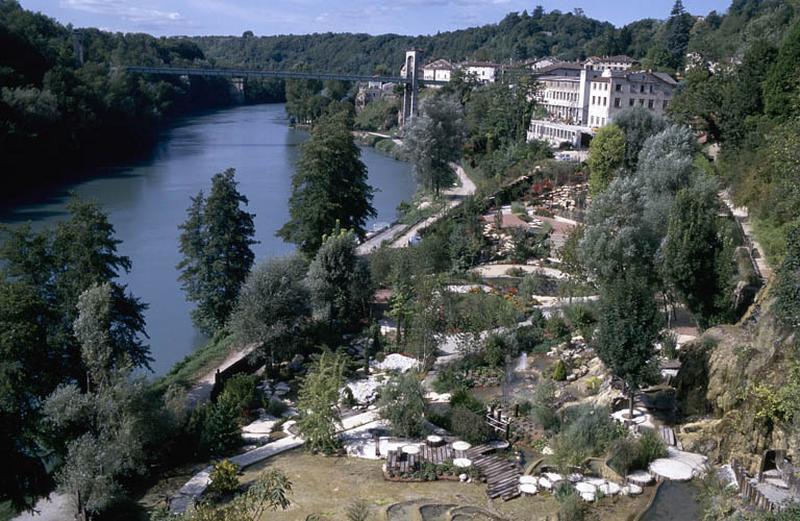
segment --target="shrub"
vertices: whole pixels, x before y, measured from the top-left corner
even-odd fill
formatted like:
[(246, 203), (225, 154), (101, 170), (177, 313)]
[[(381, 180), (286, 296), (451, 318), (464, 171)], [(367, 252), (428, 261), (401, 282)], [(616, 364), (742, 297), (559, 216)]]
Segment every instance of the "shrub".
[(433, 383), (433, 388), (436, 392), (443, 393), (455, 391), (461, 389), (466, 389), (469, 387), (469, 383), (466, 379), (463, 371), (456, 364), (449, 364), (438, 371), (437, 376)]
[(559, 504), (558, 517), (558, 521), (584, 521), (586, 513), (586, 508), (582, 499), (572, 487), (564, 486), (557, 490), (565, 490), (569, 491), (555, 495)]
[(514, 339), (519, 351), (531, 351), (544, 340), (543, 332), (541, 328), (532, 324), (531, 326), (523, 326), (518, 328), (514, 333)]
[(526, 272), (523, 268), (517, 267), (513, 267), (506, 270), (506, 274), (510, 277), (521, 277), (525, 276)]
[(634, 468), (638, 468), (637, 462), (640, 454), (640, 447), (636, 440), (629, 437), (625, 437), (617, 440), (613, 443), (609, 460), (609, 465), (622, 476), (626, 475)]
[(669, 359), (676, 359), (678, 355), (677, 348), (677, 336), (674, 332), (670, 331), (663, 335), (661, 344), (662, 346), (661, 354)]
[(590, 304), (581, 302), (572, 304), (564, 309), (564, 313), (570, 326), (573, 331), (578, 330), (587, 340), (589, 340), (597, 322), (596, 308)]
[(587, 392), (592, 395), (597, 394), (602, 384), (602, 379), (596, 376), (592, 376), (588, 378), (585, 383), (586, 385)]
[(206, 404), (195, 409), (189, 421), (189, 430), (195, 437), (197, 444), (197, 449), (200, 454), (222, 455), (228, 453), (240, 445), (241, 439), (239, 420), (239, 411), (235, 404), (223, 395), (214, 403)]
[(237, 491), (239, 487), (239, 479), (238, 477), (239, 467), (235, 464), (226, 459), (214, 464), (213, 468), (210, 474), (210, 484), (208, 485), (207, 492), (217, 497), (226, 496)]
[(450, 404), (451, 408), (463, 407), (479, 415), (485, 414), (486, 408), (484, 404), (477, 398), (472, 395), (467, 391), (460, 388), (451, 395)]
[(257, 388), (259, 380), (257, 375), (237, 374), (230, 378), (224, 385), (223, 391), (219, 398), (227, 401), (238, 410), (240, 417), (244, 418), (248, 416), (249, 411), (259, 406), (260, 394)]
[[(369, 504), (364, 499), (359, 499), (349, 505), (346, 510), (346, 517), (347, 521), (365, 521), (369, 518), (371, 513)], [(435, 478), (435, 472), (434, 474), (434, 480)]]
[(547, 319), (545, 323), (545, 332), (549, 338), (556, 340), (561, 340), (567, 338), (570, 334), (570, 329), (564, 318), (558, 315), (556, 315)]
[(667, 449), (665, 444), (659, 435), (654, 430), (646, 429), (638, 440), (638, 456), (635, 464), (635, 468), (646, 469), (652, 461), (667, 456)]
[(451, 430), (453, 434), (473, 444), (477, 444), (484, 443), (489, 438), (490, 432), (483, 416), (477, 414), (463, 406), (453, 407), (451, 415)]
[(581, 465), (587, 457), (604, 455), (614, 441), (624, 436), (626, 431), (622, 426), (611, 418), (607, 408), (583, 405), (567, 408), (562, 415), (562, 425), (561, 432), (553, 438), (551, 445), (554, 451), (554, 459), (557, 465), (563, 468), (573, 465)]
[(413, 371), (393, 377), (387, 385), (382, 388), (379, 404), (381, 418), (389, 421), (395, 434), (407, 437), (417, 436), (423, 432), (424, 413), (426, 408), (423, 390), (417, 373)]
[(513, 337), (499, 334), (491, 334), (485, 341), (482, 354), (483, 362), (490, 367), (499, 367), (505, 364), (506, 356), (516, 356), (518, 351), (514, 342)]
[(551, 430), (558, 426), (558, 418), (555, 412), (555, 395), (556, 387), (552, 380), (546, 379), (542, 379), (538, 383), (533, 393), (531, 407), (531, 418), (545, 430)]
[(288, 410), (288, 405), (280, 399), (271, 398), (267, 404), (266, 409), (267, 413), (274, 417), (279, 418)]
[(554, 366), (552, 376), (553, 381), (563, 381), (567, 379), (567, 374), (566, 365), (563, 360), (559, 359)]

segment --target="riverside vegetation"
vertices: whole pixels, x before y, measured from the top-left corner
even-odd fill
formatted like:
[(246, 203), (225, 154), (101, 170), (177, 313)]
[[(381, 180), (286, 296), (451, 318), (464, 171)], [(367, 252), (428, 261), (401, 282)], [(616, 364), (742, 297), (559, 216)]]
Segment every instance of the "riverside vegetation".
[[(427, 230), (417, 245), (401, 249), (381, 248), (365, 259), (354, 254), (371, 209), (371, 195), (352, 135), (352, 105), (340, 98), (300, 117), (312, 123), (312, 140), (303, 146), (293, 186), (289, 223), (279, 233), (299, 247), (296, 256), (258, 261), (248, 254), (253, 235), (252, 220), (231, 170), (213, 176), (210, 193), (190, 200), (180, 246), (185, 259), (179, 267), (188, 297), (196, 304), (195, 319), (220, 348), (254, 342), (268, 378), (290, 378), (289, 362), (302, 354), (306, 373), (299, 382), (299, 428), (312, 451), (339, 453), (340, 384), (371, 360), (398, 351), (417, 358), (423, 372), (431, 367), (441, 335), (458, 335), (464, 358), (442, 369), (434, 386), (453, 393), (446, 412), (428, 408), (416, 373), (393, 380), (381, 398), (382, 413), (399, 435), (419, 434), (421, 416), (477, 443), (488, 438), (477, 419), (486, 406), (467, 391), (477, 380), (504, 372), (505, 360), (522, 352), (539, 353), (582, 333), (631, 399), (655, 378), (656, 346), (676, 308), (686, 309), (707, 340), (685, 350), (686, 379), (677, 386), (684, 414), (717, 413), (721, 420), (703, 428), (695, 446), (717, 440), (708, 453), (720, 459), (740, 452), (749, 426), (796, 454), (798, 371), (778, 371), (797, 364), (800, 246), (797, 218), (796, 106), (800, 91), (796, 78), (798, 21), (793, 7), (782, 2), (735, 2), (726, 16), (712, 14), (700, 23), (683, 11), (679, 1), (667, 22), (638, 22), (653, 45), (632, 53), (665, 67), (682, 67), (684, 51), (702, 43), (716, 60), (743, 51), (743, 62), (717, 71), (691, 71), (666, 120), (638, 109), (625, 113), (591, 145), (589, 165), (559, 165), (545, 144), (525, 141), (525, 124), (536, 107), (528, 95), (535, 86), (519, 82), (480, 86), (460, 77), (427, 97), (405, 147), (421, 183), (434, 193), (448, 184), (447, 162), (459, 159), (474, 171), (479, 191)], [(66, 221), (51, 229), (10, 228), (0, 252), (0, 348), (4, 386), (0, 386), (0, 441), (8, 470), (0, 479), (0, 496), (11, 510), (25, 510), (54, 489), (66, 495), (81, 519), (164, 518), (163, 511), (146, 512), (134, 500), (161, 475), (183, 464), (234, 455), (241, 443), (240, 428), (260, 406), (279, 415), (281, 406), (257, 390), (260, 377), (245, 375), (230, 379), (215, 399), (190, 411), (185, 406), (187, 382), (173, 375), (153, 384), (140, 377), (150, 361), (141, 302), (117, 281), (119, 273), (135, 268), (119, 251), (113, 227), (96, 204), (75, 200)], [(536, 191), (514, 183), (523, 173), (534, 186), (587, 177), (593, 196), (583, 221), (559, 252), (569, 279), (560, 282), (514, 277), (504, 291), (459, 294), (447, 290), (451, 282), (475, 281), (470, 269), (503, 255), (483, 232), (480, 218), (496, 205), (518, 201)], [(633, 440), (598, 406), (559, 407), (551, 380), (544, 379), (523, 405), (554, 451), (554, 463), (565, 470), (592, 457), (605, 457), (619, 473), (645, 466), (665, 449), (652, 435)], [(90, 62), (76, 65), (66, 28), (2, 1), (4, 36), (37, 55), (46, 40), (64, 52), (40, 63), (40, 77), (27, 75), (11, 59), (2, 99), (44, 100), (55, 72), (80, 76), (91, 72)], [(724, 187), (751, 206), (776, 271), (768, 290), (757, 302), (757, 325), (771, 341), (754, 340), (743, 326), (729, 325), (745, 313), (735, 289), (758, 281), (737, 256), (742, 239), (721, 210), (717, 192)], [(283, 473), (266, 471), (241, 491), (228, 464), (215, 465), (216, 494), (184, 519), (265, 519), (265, 512), (289, 507), (293, 485)], [(624, 33), (574, 14), (536, 10), (481, 31), (495, 35), (484, 51), (499, 46), (518, 24), (597, 24), (611, 41)], [(535, 309), (535, 296), (553, 285), (565, 296), (585, 291), (600, 294), (597, 306), (569, 306), (562, 316), (545, 318)], [(370, 302), (377, 288), (392, 290), (388, 313), (397, 323), (397, 334), (385, 338), (375, 323)], [(513, 253), (517, 261), (544, 260), (551, 252), (534, 238), (520, 237)], [(562, 515), (578, 520), (587, 513), (574, 496), (563, 494), (557, 502)], [(100, 42), (142, 41), (156, 49), (168, 43), (137, 35), (115, 36), (85, 31)], [(702, 130), (723, 149), (716, 162), (700, 147), (692, 130)], [(756, 367), (735, 352), (743, 347), (768, 354), (768, 364)], [(144, 79), (122, 97), (143, 103), (153, 85)], [(733, 501), (720, 516), (752, 518)], [(732, 379), (746, 375), (734, 396), (716, 368)], [(481, 338), (483, 330), (515, 326), (527, 317), (528, 325)], [(38, 144), (37, 131), (18, 137), (7, 130), (3, 137)], [(320, 93), (312, 88), (294, 98), (301, 107)], [(353, 190), (335, 190), (328, 180), (333, 172)], [(368, 340), (358, 356), (347, 350), (355, 337)], [(589, 50), (585, 40), (564, 51), (564, 57)], [(562, 26), (550, 42), (570, 41)], [(561, 380), (567, 368), (553, 365), (553, 380)], [(730, 35), (744, 31), (755, 38), (744, 43)], [(335, 173), (328, 169), (331, 150), (336, 150)], [(28, 39), (43, 32), (52, 36), (36, 43)]]

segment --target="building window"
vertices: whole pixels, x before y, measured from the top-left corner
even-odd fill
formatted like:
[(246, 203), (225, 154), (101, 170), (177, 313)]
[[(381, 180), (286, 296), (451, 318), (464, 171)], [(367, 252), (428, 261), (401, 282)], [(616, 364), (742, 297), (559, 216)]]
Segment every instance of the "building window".
[(607, 103), (608, 99), (609, 98), (605, 97), (603, 99), (603, 106), (607, 106)]
[(592, 96), (592, 102), (591, 102), (593, 106), (595, 103), (595, 96)]
[(629, 106), (634, 106), (635, 101), (632, 97), (630, 100), (629, 98)]
[(618, 97), (614, 98), (614, 107), (620, 108), (620, 99), (621, 98)]
[(650, 99), (652, 100), (648, 100), (648, 108), (652, 110), (654, 107), (654, 100)]
[(644, 93), (645, 91), (645, 87), (642, 83), (642, 85), (640, 85), (640, 93)]
[(642, 99), (639, 99), (639, 104), (640, 106), (644, 106), (644, 101), (646, 100)]
[(663, 100), (662, 103), (662, 109), (665, 110), (667, 109), (668, 105), (668, 100)]
[(653, 95), (654, 89), (653, 85), (650, 85), (649, 88), (649, 93)]
[(621, 90), (622, 85), (620, 84), (616, 84), (615, 86), (615, 90), (616, 92), (620, 92)]

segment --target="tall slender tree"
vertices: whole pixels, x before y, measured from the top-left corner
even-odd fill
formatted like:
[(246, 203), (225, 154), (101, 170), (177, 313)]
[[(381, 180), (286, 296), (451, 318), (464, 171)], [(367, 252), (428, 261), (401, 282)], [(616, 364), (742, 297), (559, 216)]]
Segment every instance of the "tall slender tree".
[(349, 129), (347, 113), (341, 112), (329, 112), (320, 119), (312, 131), (311, 139), (301, 147), (301, 154), (292, 182), (292, 192), (289, 202), (290, 220), (276, 233), (280, 237), (295, 244), (309, 258), (313, 258), (322, 243), (324, 235), (332, 233), (337, 226), (353, 230), (359, 238), (364, 238), (367, 219), (377, 214), (372, 204), (373, 188), (368, 184), (366, 167), (360, 158), (360, 152)]
[(197, 303), (191, 315), (196, 325), (207, 334), (213, 334), (224, 326), (235, 304), (241, 287), (254, 261), (254, 255), (251, 246), (257, 242), (253, 239), (255, 231), (253, 220), (254, 215), (241, 208), (248, 204), (248, 199), (238, 191), (234, 169), (228, 169), (212, 177), (212, 188), (207, 198), (202, 191), (194, 198), (187, 212), (187, 220), (181, 225), (180, 250), (184, 259), (176, 266), (181, 272), (179, 278), (188, 300)]

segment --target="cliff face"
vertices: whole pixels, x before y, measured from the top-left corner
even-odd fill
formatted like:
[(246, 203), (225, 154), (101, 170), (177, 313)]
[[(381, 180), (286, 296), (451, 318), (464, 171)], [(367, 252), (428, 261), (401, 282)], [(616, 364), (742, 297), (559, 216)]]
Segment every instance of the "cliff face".
[(778, 327), (770, 309), (769, 287), (760, 294), (744, 318), (736, 325), (719, 326), (708, 330), (694, 342), (685, 346), (680, 355), (682, 366), (676, 382), (677, 396), (680, 409), (687, 422), (680, 429), (679, 436), (687, 450), (699, 452), (720, 463), (727, 463), (734, 457), (755, 472), (762, 453), (769, 448), (786, 449), (796, 461), (800, 461), (800, 442), (796, 428), (763, 419), (764, 403), (748, 392), (755, 384), (777, 389), (786, 381), (788, 361), (794, 357), (793, 339)]

